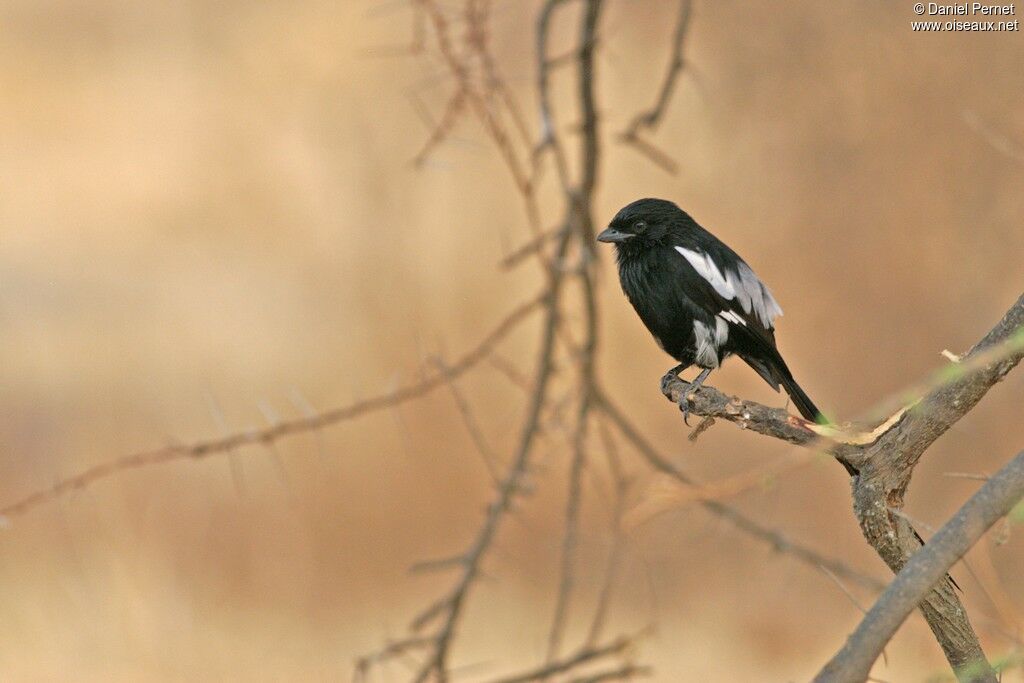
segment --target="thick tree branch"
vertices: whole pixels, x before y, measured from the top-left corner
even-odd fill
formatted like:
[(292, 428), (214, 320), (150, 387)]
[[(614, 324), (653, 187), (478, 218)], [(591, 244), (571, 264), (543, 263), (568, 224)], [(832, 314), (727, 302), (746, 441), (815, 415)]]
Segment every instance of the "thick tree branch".
[[(996, 521), (1006, 515), (1024, 496), (1024, 450), (984, 484), (930, 540), (926, 546), (914, 554), (869, 611), (843, 647), (818, 674), (815, 682), (859, 682), (866, 679), (874, 662), (888, 641), (914, 608), (943, 578), (950, 567), (967, 552)], [(961, 672), (962, 677), (973, 677), (973, 672)]]
[[(886, 476), (906, 480), (901, 482), (903, 489), (908, 484), (913, 469), (926, 449), (956, 422), (974, 408), (991, 387), (1003, 379), (1024, 357), (1024, 295), (1022, 295), (997, 324), (956, 364), (951, 367), (951, 375), (946, 382), (933, 389), (894, 429), (883, 437), (872, 454), (880, 456), (881, 460), (874, 463), (873, 470), (880, 473), (886, 471)], [(981, 367), (970, 368), (974, 359), (982, 359)], [(996, 350), (995, 358), (986, 352)]]
[[(690, 414), (733, 422), (741, 428), (798, 445), (805, 446), (816, 440), (818, 436), (811, 428), (811, 423), (792, 415), (783, 408), (774, 408), (755, 402), (728, 396), (708, 385), (704, 385), (700, 390), (689, 396)], [(686, 399), (691, 385), (680, 378), (665, 383), (663, 394), (671, 401), (679, 406)]]
[[(688, 384), (678, 380), (666, 382), (662, 390), (673, 402), (690, 401), (690, 413), (729, 420), (749, 430), (806, 447), (820, 448), (859, 472), (852, 480), (854, 510), (866, 539), (895, 574), (899, 572), (923, 542), (901, 512), (913, 470), (926, 449), (982, 399), (989, 389), (1006, 376), (1024, 357), (1024, 298), (1023, 294), (999, 321), (969, 352), (920, 398), (879, 425), (861, 429), (821, 427), (760, 404), (727, 397), (706, 386), (690, 397)], [(950, 582), (941, 582), (919, 605), (947, 658), (960, 680), (995, 681), (995, 675), (989, 666), (964, 609)]]

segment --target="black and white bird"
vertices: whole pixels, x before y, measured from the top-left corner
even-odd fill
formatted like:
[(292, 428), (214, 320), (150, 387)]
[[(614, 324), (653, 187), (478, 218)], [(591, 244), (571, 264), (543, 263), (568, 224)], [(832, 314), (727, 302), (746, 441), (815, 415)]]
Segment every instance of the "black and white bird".
[[(812, 421), (822, 421), (821, 413), (797, 383), (776, 347), (774, 324), (783, 311), (767, 287), (743, 259), (671, 201), (647, 198), (635, 201), (621, 209), (597, 240), (615, 244), (622, 289), (659, 346), (680, 363), (666, 375), (664, 382), (695, 364), (702, 370), (691, 384), (691, 393), (730, 355), (739, 356), (777, 392), (782, 385), (803, 417)], [(684, 402), (684, 415), (688, 414), (688, 404)]]

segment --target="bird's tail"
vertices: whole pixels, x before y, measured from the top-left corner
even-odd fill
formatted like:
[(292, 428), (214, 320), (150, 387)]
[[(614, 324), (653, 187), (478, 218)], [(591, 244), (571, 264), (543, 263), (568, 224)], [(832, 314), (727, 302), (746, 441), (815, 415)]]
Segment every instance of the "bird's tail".
[(773, 347), (765, 345), (762, 349), (763, 353), (756, 356), (752, 354), (739, 354), (742, 359), (746, 362), (774, 389), (778, 392), (780, 383), (803, 417), (811, 422), (827, 423), (827, 421), (813, 402), (797, 383), (785, 362)]
[[(784, 372), (779, 373), (779, 380), (782, 385), (803, 417), (808, 420), (820, 424), (828, 424), (828, 420), (821, 412), (797, 383), (786, 367)], [(854, 467), (844, 460), (839, 460), (850, 476), (855, 476), (859, 473)]]
[[(781, 384), (802, 416), (807, 420), (820, 424), (830, 423), (795, 380), (787, 365), (775, 349), (770, 347), (768, 356), (769, 362), (749, 355), (740, 355), (743, 359), (775, 389)], [(838, 460), (852, 477), (859, 473), (853, 466), (843, 460)]]
[(823, 424), (827, 422), (821, 412), (798, 384), (789, 372), (780, 372), (778, 379), (800, 413), (804, 418), (810, 421)]

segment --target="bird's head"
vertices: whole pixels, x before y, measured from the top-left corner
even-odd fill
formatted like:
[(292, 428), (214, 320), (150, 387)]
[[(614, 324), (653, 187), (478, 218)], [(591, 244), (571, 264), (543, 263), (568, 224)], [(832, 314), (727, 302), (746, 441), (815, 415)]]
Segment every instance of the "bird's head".
[(667, 236), (682, 229), (691, 218), (673, 202), (660, 199), (646, 198), (634, 201), (623, 208), (616, 214), (607, 228), (596, 237), (598, 241), (612, 243), (620, 250), (637, 250), (663, 242)]

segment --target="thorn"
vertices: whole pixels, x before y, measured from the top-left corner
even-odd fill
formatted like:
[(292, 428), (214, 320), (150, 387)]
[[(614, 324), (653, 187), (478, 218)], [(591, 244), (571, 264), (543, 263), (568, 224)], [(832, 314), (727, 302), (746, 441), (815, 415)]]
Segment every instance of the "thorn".
[[(300, 391), (297, 387), (292, 387), (288, 393), (291, 402), (307, 419), (312, 420), (317, 417), (318, 412)], [(320, 429), (315, 429), (314, 432), (318, 448), (318, 454), (322, 463), (327, 460), (327, 453), (325, 439)]]
[[(233, 484), (237, 495), (242, 498), (247, 498), (247, 493), (244, 476), (240, 464), (237, 460), (235, 452), (232, 448), (227, 454), (229, 466)], [(230, 434), (226, 420), (219, 403), (214, 394), (208, 388), (205, 392), (207, 404), (213, 419), (222, 433), (226, 435)]]
[(292, 387), (289, 392), (289, 397), (295, 406), (308, 417), (312, 417), (316, 415), (316, 411), (312, 405), (296, 387)]
[(987, 481), (991, 478), (987, 475), (979, 473), (955, 472), (944, 472), (943, 476), (951, 478), (957, 478), (981, 481)]
[[(290, 495), (292, 492), (291, 482), (286, 469), (275, 444), (273, 440), (268, 440), (265, 444), (276, 471), (281, 482)], [(261, 399), (257, 402), (257, 406), (264, 418), (273, 429), (280, 423), (280, 419), (269, 402), (265, 399)]]
[(280, 420), (279, 416), (277, 415), (272, 406), (266, 399), (261, 399), (257, 402), (257, 406), (264, 418), (271, 427), (276, 427)]

